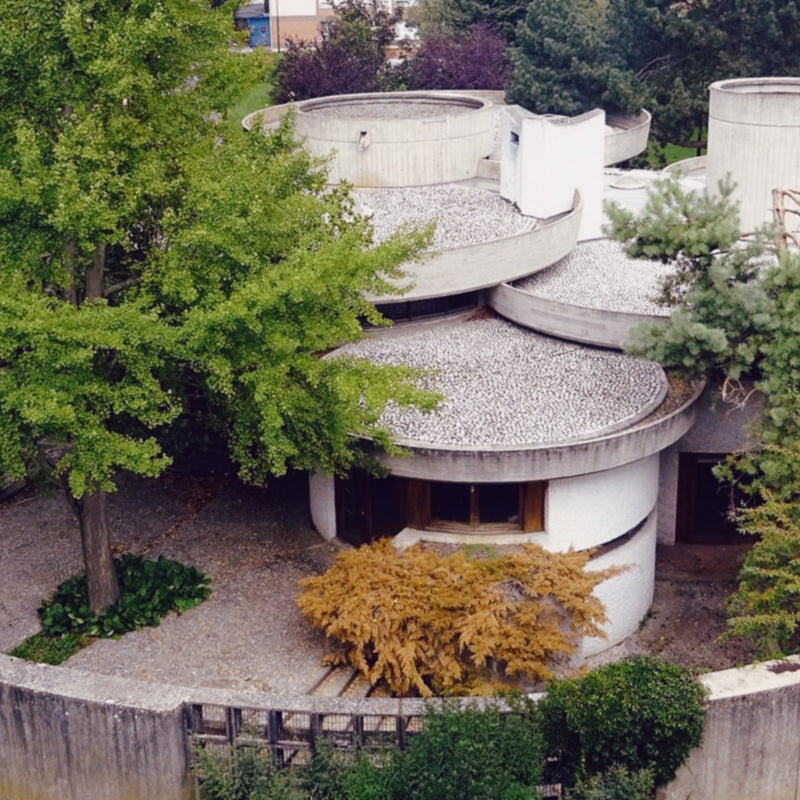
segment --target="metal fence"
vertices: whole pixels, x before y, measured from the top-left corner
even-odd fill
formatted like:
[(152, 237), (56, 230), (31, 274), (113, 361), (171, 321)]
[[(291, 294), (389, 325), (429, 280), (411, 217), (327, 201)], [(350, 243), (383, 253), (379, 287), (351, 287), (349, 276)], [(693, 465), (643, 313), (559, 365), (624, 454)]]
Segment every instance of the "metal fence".
[[(393, 748), (405, 748), (409, 738), (421, 729), (424, 712), (422, 704), (414, 703), (407, 713), (324, 710), (239, 707), (205, 703), (187, 705), (187, 731), (190, 747), (221, 748), (255, 747), (269, 750), (278, 769), (307, 764), (320, 744), (324, 742), (336, 749), (376, 753)], [(561, 786), (556, 784), (538, 787), (545, 798), (561, 798)]]

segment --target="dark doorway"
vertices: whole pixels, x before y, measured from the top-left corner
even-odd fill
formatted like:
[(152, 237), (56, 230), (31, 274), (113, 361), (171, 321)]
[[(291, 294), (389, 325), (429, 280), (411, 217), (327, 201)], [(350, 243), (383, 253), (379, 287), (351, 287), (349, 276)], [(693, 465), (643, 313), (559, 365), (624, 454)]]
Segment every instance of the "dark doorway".
[(335, 490), (337, 518), (337, 536), (348, 543), (358, 546), (386, 536), (394, 536), (406, 526), (405, 511), (407, 489), (405, 480), (394, 476), (378, 478), (361, 469), (353, 469), (346, 478), (336, 478)]
[(738, 533), (733, 517), (733, 512), (745, 499), (734, 487), (720, 483), (712, 473), (713, 468), (726, 458), (725, 454), (709, 454), (681, 453), (679, 461), (676, 542), (686, 544), (732, 544), (743, 543), (742, 535)]

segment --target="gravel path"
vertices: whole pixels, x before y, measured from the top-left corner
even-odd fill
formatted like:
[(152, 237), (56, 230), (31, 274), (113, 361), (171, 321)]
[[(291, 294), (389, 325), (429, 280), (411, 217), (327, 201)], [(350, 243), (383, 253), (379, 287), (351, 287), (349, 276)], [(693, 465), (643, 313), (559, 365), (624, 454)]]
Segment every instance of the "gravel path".
[[(159, 627), (129, 634), (119, 640), (101, 640), (71, 658), (64, 667), (181, 685), (298, 693), (310, 690), (324, 673), (319, 663), (325, 651), (325, 641), (308, 626), (295, 607), (296, 578), (326, 569), (336, 552), (309, 527), (304, 475), (275, 481), (266, 491), (244, 488), (234, 481), (193, 478), (169, 473), (159, 480), (129, 478), (121, 482), (121, 491), (109, 498), (110, 519), (116, 545), (135, 550), (152, 545), (151, 554), (177, 558), (205, 570), (213, 578), (211, 598), (182, 616), (171, 615)], [(719, 669), (750, 661), (753, 654), (741, 640), (718, 645), (715, 637), (724, 630), (725, 602), (744, 551), (739, 548), (659, 548), (655, 603), (641, 629), (623, 644), (591, 660), (594, 665), (638, 652), (658, 653), (686, 666)], [(61, 496), (39, 498), (29, 493), (0, 504), (0, 650), (6, 651), (39, 629), (35, 608), (62, 580), (80, 570), (80, 547), (76, 524)], [(695, 562), (676, 563), (687, 552)]]
[[(117, 640), (101, 640), (73, 656), (64, 666), (88, 671), (174, 684), (297, 693), (307, 692), (325, 673), (320, 663), (325, 651), (325, 640), (307, 624), (296, 607), (297, 579), (326, 569), (336, 552), (310, 526), (304, 492), (305, 476), (282, 479), (267, 491), (245, 488), (233, 480), (191, 478), (170, 473), (159, 481), (129, 478), (123, 481), (121, 491), (108, 498), (113, 543), (121, 549), (147, 549), (150, 556), (164, 555), (198, 567), (212, 577), (212, 594), (208, 601), (182, 615), (171, 614), (158, 628), (137, 631)], [(61, 496), (40, 499), (28, 494), (0, 505), (0, 540), (4, 552), (0, 564), (0, 650), (7, 651), (40, 628), (34, 609), (61, 581), (81, 570), (80, 545), (76, 522)], [(304, 498), (295, 506), (285, 498)]]

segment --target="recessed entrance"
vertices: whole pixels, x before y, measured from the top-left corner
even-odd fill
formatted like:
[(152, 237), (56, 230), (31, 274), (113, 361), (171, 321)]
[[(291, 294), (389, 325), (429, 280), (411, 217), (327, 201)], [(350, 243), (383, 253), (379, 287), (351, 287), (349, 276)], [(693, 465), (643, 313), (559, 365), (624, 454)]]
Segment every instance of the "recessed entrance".
[(726, 454), (711, 454), (681, 453), (679, 459), (677, 517), (676, 541), (685, 544), (737, 544), (743, 542), (743, 536), (738, 533), (733, 516), (736, 508), (743, 504), (746, 498), (734, 487), (720, 483), (713, 474), (713, 468), (725, 460)]

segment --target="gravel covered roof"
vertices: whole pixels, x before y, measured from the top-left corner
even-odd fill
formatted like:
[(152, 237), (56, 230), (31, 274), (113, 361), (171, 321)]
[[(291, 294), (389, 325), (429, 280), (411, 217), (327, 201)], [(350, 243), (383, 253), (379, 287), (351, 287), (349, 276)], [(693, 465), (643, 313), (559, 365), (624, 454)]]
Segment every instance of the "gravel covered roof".
[(363, 357), (378, 363), (405, 364), (434, 371), (425, 380), (426, 385), (446, 395), (439, 409), (429, 414), (389, 406), (380, 421), (391, 429), (397, 439), (421, 445), (478, 447), (553, 444), (585, 439), (626, 428), (649, 413), (663, 401), (668, 383), (660, 366), (613, 351), (591, 348), (542, 336), (495, 317), (480, 317), (465, 322), (399, 335), (369, 338), (343, 347), (336, 352)]
[(564, 258), (548, 268), (516, 283), (516, 287), (539, 297), (576, 306), (629, 313), (669, 316), (670, 309), (655, 302), (661, 280), (674, 269), (668, 264), (632, 258), (625, 254), (620, 243), (609, 240), (594, 240), (580, 245)]
[(433, 250), (444, 250), (502, 239), (532, 230), (538, 221), (534, 218), (522, 215), (515, 206), (495, 192), (472, 187), (448, 184), (389, 189), (357, 189), (352, 192), (358, 212), (371, 217), (377, 242), (383, 241), (402, 224), (421, 226), (435, 220), (437, 224), (433, 245)]
[(352, 101), (328, 102), (319, 105), (301, 106), (301, 112), (336, 119), (364, 119), (403, 120), (437, 118), (464, 114), (476, 111), (482, 107), (465, 103), (450, 103), (441, 101), (415, 100), (401, 97), (394, 101), (380, 101), (372, 99), (368, 101)]

